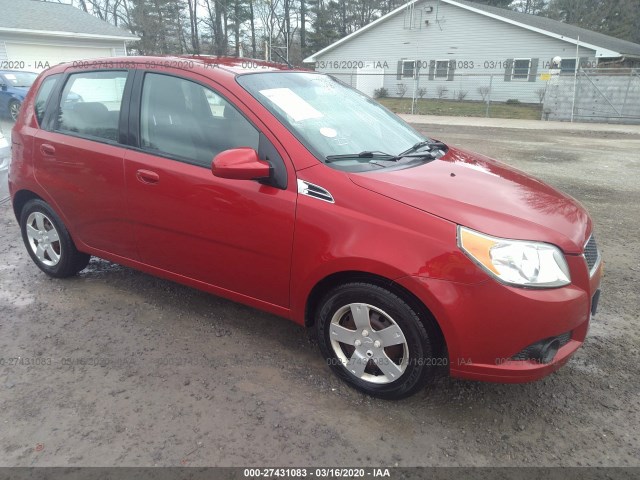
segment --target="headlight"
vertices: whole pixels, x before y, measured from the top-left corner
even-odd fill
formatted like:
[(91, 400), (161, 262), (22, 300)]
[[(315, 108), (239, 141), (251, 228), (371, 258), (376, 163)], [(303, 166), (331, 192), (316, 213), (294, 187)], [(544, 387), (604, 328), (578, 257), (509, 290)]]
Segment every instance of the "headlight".
[(492, 276), (505, 283), (521, 287), (546, 288), (563, 286), (570, 283), (570, 276), (568, 267), (563, 254), (557, 247), (546, 243), (505, 239), (486, 235), (458, 225), (458, 244), (462, 251)]

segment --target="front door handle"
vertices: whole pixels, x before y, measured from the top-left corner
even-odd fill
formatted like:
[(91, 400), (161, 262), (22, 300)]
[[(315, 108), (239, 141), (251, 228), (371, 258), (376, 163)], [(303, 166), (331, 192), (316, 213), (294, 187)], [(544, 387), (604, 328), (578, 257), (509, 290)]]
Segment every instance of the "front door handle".
[(159, 175), (155, 172), (149, 170), (141, 169), (136, 171), (136, 175), (137, 179), (142, 183), (147, 184), (157, 184), (159, 181)]
[(40, 149), (41, 153), (45, 156), (55, 156), (55, 148), (53, 145), (47, 144), (41, 144)]

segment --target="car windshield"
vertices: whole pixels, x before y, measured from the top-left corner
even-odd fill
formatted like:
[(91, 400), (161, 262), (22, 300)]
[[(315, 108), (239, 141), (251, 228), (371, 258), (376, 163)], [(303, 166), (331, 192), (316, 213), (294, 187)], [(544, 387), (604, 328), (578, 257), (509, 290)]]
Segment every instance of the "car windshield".
[(264, 73), (239, 75), (238, 83), (280, 120), (318, 159), (336, 168), (357, 171), (412, 165), (422, 163), (430, 158), (409, 157), (395, 161), (384, 161), (385, 157), (394, 156), (427, 139), (399, 118), (367, 96), (329, 76), (314, 73), (296, 72)]
[(16, 87), (31, 87), (38, 75), (34, 73), (24, 72), (9, 72), (2, 75), (6, 81), (9, 86)]

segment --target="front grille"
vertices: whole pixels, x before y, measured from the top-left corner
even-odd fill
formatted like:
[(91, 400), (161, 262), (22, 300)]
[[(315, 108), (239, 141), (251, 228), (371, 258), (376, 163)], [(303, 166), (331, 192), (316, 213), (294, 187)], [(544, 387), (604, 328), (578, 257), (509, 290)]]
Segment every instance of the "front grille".
[(590, 274), (592, 274), (599, 261), (600, 253), (599, 253), (594, 234), (589, 239), (584, 248), (584, 257), (586, 261)]

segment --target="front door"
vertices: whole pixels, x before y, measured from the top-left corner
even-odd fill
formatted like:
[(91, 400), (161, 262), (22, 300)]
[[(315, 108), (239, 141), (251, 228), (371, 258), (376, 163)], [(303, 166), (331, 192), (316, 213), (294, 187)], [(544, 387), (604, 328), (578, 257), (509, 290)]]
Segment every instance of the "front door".
[(139, 143), (139, 149), (128, 151), (124, 162), (129, 212), (133, 219), (138, 249), (142, 261), (150, 265), (233, 292), (284, 307), (289, 305), (289, 277), (296, 197), (294, 186), (279, 188), (254, 181), (221, 179), (211, 174), (211, 160), (221, 151), (238, 147), (251, 147), (262, 153), (271, 151), (270, 162), (282, 162), (280, 166), (286, 168), (281, 154), (274, 150), (273, 145), (244, 115), (217, 91), (191, 79), (156, 73), (146, 72), (137, 93), (141, 105), (132, 104), (132, 119)]

